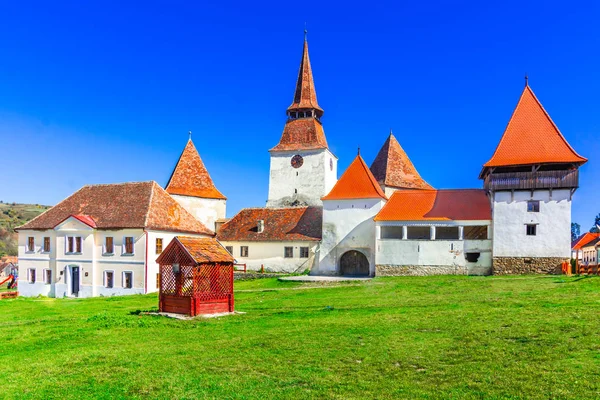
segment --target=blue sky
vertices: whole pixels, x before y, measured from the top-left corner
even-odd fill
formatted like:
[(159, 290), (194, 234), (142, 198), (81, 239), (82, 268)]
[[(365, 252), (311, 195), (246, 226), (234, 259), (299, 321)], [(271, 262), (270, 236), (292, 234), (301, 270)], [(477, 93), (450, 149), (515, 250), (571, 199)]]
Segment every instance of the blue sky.
[(278, 142), (285, 120), (285, 110), (291, 102), (301, 54), (304, 23), (308, 25), (310, 54), (319, 102), (325, 111), (323, 121), (330, 148), (339, 158), (339, 174), (353, 161), (358, 145), (367, 163), (371, 163), (391, 128), (423, 177), (436, 188), (482, 187), (477, 177), (483, 163), (491, 157), (523, 88), (526, 72), (532, 88), (574, 149), (591, 160), (581, 168), (581, 187), (574, 198), (572, 219), (588, 229), (599, 210), (600, 103), (600, 37), (597, 23), (600, 7), (597, 2), (460, 2), (271, 2), (179, 2), (78, 2), (0, 2), (0, 139), (4, 171), (0, 185), (0, 200), (49, 204), (57, 203), (85, 184), (149, 180), (165, 185), (191, 130), (196, 145), (219, 190), (227, 196), (229, 217), (243, 207), (265, 205), (268, 188), (269, 149)]

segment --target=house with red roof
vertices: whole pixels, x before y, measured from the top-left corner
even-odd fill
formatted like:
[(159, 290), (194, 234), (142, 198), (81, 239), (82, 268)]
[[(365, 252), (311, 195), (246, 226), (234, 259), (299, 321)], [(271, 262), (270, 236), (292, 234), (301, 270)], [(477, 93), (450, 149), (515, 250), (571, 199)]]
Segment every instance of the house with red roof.
[(87, 185), (42, 214), (18, 228), (19, 292), (21, 296), (86, 297), (150, 293), (157, 290), (158, 268), (156, 257), (175, 236), (183, 234), (195, 237), (214, 237), (214, 233), (192, 215), (154, 181), (103, 185)]

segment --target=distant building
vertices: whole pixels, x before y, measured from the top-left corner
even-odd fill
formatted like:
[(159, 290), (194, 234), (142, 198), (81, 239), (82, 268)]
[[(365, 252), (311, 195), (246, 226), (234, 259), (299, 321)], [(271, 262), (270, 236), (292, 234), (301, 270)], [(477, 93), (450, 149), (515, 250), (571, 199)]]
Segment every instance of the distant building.
[(17, 228), (19, 235), (19, 291), (22, 296), (84, 297), (150, 293), (157, 290), (158, 265), (155, 260), (172, 238), (183, 233), (189, 236), (204, 237), (214, 236), (213, 232), (197, 220), (155, 182), (138, 182), (118, 184), (85, 186), (66, 199), (21, 227)]
[(600, 233), (586, 232), (578, 237), (578, 238), (571, 243), (571, 258), (579, 261), (580, 262), (582, 261), (583, 255), (581, 250), (583, 246), (596, 239), (600, 237)]
[(582, 265), (598, 265), (598, 248), (600, 245), (600, 237), (596, 237), (596, 238), (581, 246), (581, 251), (582, 257), (580, 261)]

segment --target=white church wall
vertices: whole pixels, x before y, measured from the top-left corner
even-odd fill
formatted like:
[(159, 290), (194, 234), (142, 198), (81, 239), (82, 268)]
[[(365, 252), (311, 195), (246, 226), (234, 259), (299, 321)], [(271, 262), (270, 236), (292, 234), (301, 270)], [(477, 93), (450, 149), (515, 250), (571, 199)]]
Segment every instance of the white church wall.
[[(296, 272), (300, 273), (307, 269), (311, 269), (313, 265), (318, 244), (316, 241), (283, 241), (261, 242), (252, 241), (242, 242), (221, 241), (222, 246), (231, 246), (233, 251), (232, 254), (237, 263), (242, 264), (246, 264), (248, 270), (259, 271), (262, 265), (268, 272), (282, 272), (291, 273)], [(300, 247), (309, 247), (309, 258), (300, 258)], [(289, 258), (284, 257), (285, 253), (285, 247), (293, 247), (293, 257)], [(244, 258), (241, 254), (241, 246), (248, 246), (248, 256)]]
[[(515, 191), (514, 196), (509, 192), (495, 192), (493, 200), (493, 257), (558, 257), (569, 258), (571, 254), (570, 237), (571, 210), (570, 191), (566, 190), (553, 190), (550, 198), (550, 191), (546, 190), (533, 191), (533, 197), (530, 191)], [(527, 200), (540, 200), (540, 212), (527, 212)], [(536, 224), (536, 236), (528, 236), (526, 229), (526, 224)]]
[(179, 204), (189, 212), (198, 220), (204, 224), (209, 229), (213, 231), (215, 230), (215, 221), (218, 219), (225, 218), (226, 214), (226, 200), (222, 199), (211, 199), (177, 195), (171, 195)]
[(329, 200), (323, 202), (323, 227), (321, 247), (319, 253), (319, 263), (312, 269), (313, 274), (334, 275), (339, 274), (339, 259), (346, 252), (350, 250), (356, 250), (361, 252), (368, 258), (371, 276), (375, 271), (375, 223), (373, 219), (383, 206), (385, 202), (381, 199), (356, 199), (352, 200)]
[[(271, 153), (270, 163), (269, 192), (268, 196), (267, 207), (284, 207), (289, 206), (296, 200), (311, 206), (322, 206), (320, 199), (332, 189), (337, 180), (337, 158), (327, 149), (317, 149), (319, 150), (279, 151)], [(295, 169), (291, 164), (291, 160), (296, 155), (302, 155), (303, 163), (301, 167)]]

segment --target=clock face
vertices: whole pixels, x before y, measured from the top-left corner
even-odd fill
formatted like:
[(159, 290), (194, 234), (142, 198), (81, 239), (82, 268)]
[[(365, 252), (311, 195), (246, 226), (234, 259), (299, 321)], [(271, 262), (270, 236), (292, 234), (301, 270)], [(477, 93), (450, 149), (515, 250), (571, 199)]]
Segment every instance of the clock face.
[(303, 164), (303, 157), (299, 155), (294, 155), (291, 160), (291, 164), (293, 168), (300, 168)]

